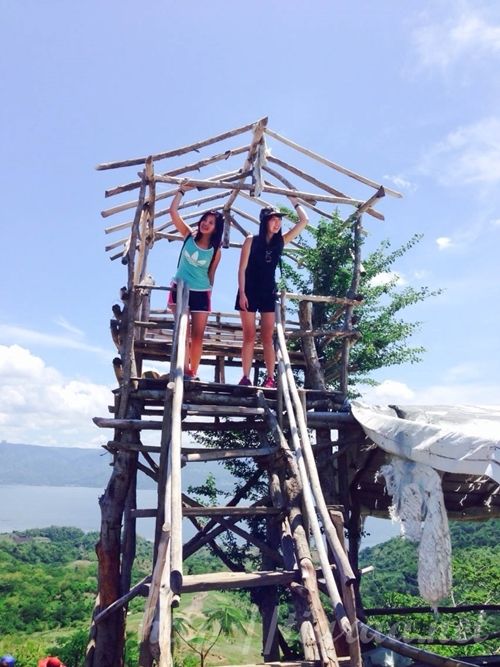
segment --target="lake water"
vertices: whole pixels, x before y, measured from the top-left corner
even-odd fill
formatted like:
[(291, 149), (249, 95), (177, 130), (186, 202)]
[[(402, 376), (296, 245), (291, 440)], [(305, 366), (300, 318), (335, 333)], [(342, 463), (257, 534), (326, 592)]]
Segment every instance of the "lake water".
[[(100, 509), (97, 501), (104, 491), (99, 488), (10, 485), (0, 485), (0, 533), (5, 533), (33, 528), (43, 528), (51, 525), (76, 527), (86, 531), (100, 531)], [(390, 521), (369, 517), (365, 524), (365, 531), (370, 534), (363, 538), (362, 547), (367, 547), (387, 540), (399, 534), (399, 528)], [(157, 495), (155, 490), (137, 490), (137, 506), (142, 509), (156, 507)], [(137, 533), (147, 539), (152, 540), (154, 535), (154, 519), (140, 518), (137, 522)], [(194, 530), (191, 524), (185, 520), (183, 528), (186, 539), (192, 536)]]

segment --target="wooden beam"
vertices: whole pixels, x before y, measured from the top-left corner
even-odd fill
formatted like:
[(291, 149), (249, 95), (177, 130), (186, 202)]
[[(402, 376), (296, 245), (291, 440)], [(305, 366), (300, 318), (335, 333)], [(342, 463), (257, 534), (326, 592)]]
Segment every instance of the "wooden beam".
[[(186, 200), (177, 208), (181, 209), (207, 202), (211, 200), (222, 198), (228, 196), (229, 193), (216, 193), (211, 195), (207, 195), (193, 200)], [(135, 200), (101, 211), (101, 217), (106, 218), (117, 213), (137, 207), (137, 200)], [(172, 196), (177, 192), (177, 188), (159, 193), (155, 193), (156, 203), (160, 200), (166, 199)], [(159, 211), (155, 216), (155, 218), (160, 217), (168, 213), (169, 209), (167, 208)], [(110, 233), (123, 227), (119, 226), (106, 228), (104, 232)], [(123, 223), (129, 225), (131, 222)]]
[(355, 306), (360, 305), (364, 302), (361, 300), (351, 299), (340, 297), (302, 294), (286, 292), (283, 295), (287, 298), (300, 301), (302, 300), (314, 302), (329, 303), (333, 303), (341, 305), (351, 305)]
[[(224, 152), (184, 166), (163, 173), (162, 175), (176, 176), (182, 174), (192, 171), (198, 170), (215, 162), (222, 160), (226, 160), (230, 157), (239, 154), (248, 150), (249, 145), (248, 145), (234, 149), (229, 149)], [(138, 188), (140, 187), (140, 181), (135, 181), (110, 188), (105, 191), (105, 197), (108, 197)]]
[(223, 507), (183, 507), (183, 515), (188, 516), (228, 517), (239, 517), (243, 518), (255, 516), (276, 516), (284, 513), (279, 508), (260, 506), (251, 506), (245, 507), (237, 506), (235, 507), (229, 506)]
[[(152, 157), (155, 161), (181, 155), (232, 137), (250, 130), (254, 128), (255, 122), (235, 129), (183, 147), (161, 153), (153, 154)], [(118, 168), (143, 164), (147, 158), (147, 156), (142, 157), (99, 164), (95, 169), (102, 170)]]
[[(263, 191), (265, 192), (278, 195), (290, 196), (315, 202), (320, 201), (337, 204), (343, 204), (355, 206), (361, 206), (364, 202), (360, 200), (347, 197), (341, 197), (316, 193), (305, 192), (272, 186), (268, 184), (264, 184)], [(221, 189), (229, 189), (234, 191), (243, 190), (251, 192), (253, 189), (253, 185), (239, 182), (235, 184), (224, 180), (183, 179), (167, 176), (156, 175), (154, 179), (158, 182), (173, 183), (180, 185), (184, 182), (199, 189), (206, 189), (210, 188)]]
[[(271, 155), (268, 156), (268, 161), (278, 165), (284, 168), (310, 183), (313, 184), (329, 193), (338, 196), (345, 197), (349, 196), (342, 192), (328, 185), (303, 171), (284, 161)], [(368, 207), (367, 212), (374, 217), (384, 221), (384, 216), (380, 213)], [(263, 168), (267, 171), (276, 177), (276, 178), (281, 177), (278, 173), (273, 170)]]
[(358, 627), (362, 641), (372, 641), (409, 658), (416, 662), (421, 662), (428, 665), (433, 665), (437, 667), (473, 667), (473, 664), (462, 660), (457, 660), (438, 655), (421, 649), (418, 649), (403, 642), (388, 636), (363, 623), (358, 620)]
[[(337, 171), (358, 181), (377, 189), (381, 188), (381, 184), (376, 182), (333, 162), (310, 150), (303, 147), (271, 130), (266, 127), (265, 133), (290, 147), (295, 149), (300, 152)], [(402, 194), (394, 190), (385, 187), (387, 194), (401, 199)]]
[(260, 586), (271, 586), (286, 585), (292, 582), (299, 580), (299, 572), (295, 570), (293, 571), (262, 571), (253, 573), (241, 572), (230, 572), (206, 573), (199, 575), (186, 575), (183, 580), (182, 593), (198, 592), (214, 590), (226, 590), (238, 588), (252, 588)]
[(202, 451), (194, 452), (189, 452), (188, 448), (183, 448), (183, 452), (182, 457), (185, 462), (211, 461), (233, 459), (233, 458), (256, 457), (268, 456), (273, 454), (277, 451), (277, 447), (264, 447), (260, 448), (233, 449), (228, 450), (220, 449), (206, 449)]

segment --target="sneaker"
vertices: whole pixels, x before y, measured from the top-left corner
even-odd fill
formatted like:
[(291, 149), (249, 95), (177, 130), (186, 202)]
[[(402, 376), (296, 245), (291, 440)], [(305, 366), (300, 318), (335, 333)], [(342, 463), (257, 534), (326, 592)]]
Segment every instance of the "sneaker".
[(271, 388), (275, 389), (276, 387), (276, 383), (273, 377), (269, 376), (266, 376), (262, 385), (263, 388)]
[(241, 386), (251, 386), (252, 383), (251, 382), (249, 378), (245, 375), (243, 375), (243, 376), (239, 382), (238, 384)]
[(187, 369), (186, 371), (185, 369), (184, 375), (183, 377), (184, 381), (190, 381), (194, 380), (194, 376), (193, 372), (189, 369)]

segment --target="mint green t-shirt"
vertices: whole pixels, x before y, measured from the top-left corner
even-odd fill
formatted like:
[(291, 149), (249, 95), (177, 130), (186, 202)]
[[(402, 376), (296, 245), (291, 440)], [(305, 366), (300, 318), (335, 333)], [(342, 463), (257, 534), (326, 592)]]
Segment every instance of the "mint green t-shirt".
[(211, 285), (208, 276), (208, 271), (211, 260), (214, 254), (214, 250), (211, 246), (209, 249), (200, 248), (196, 243), (193, 236), (190, 234), (182, 249), (179, 264), (173, 281), (183, 280), (188, 286), (190, 290), (199, 291), (211, 290)]

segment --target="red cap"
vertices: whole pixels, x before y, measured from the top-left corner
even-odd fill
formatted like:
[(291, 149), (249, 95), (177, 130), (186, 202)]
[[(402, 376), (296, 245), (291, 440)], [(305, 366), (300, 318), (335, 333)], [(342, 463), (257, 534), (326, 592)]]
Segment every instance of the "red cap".
[(63, 664), (58, 657), (47, 657), (46, 667), (64, 667)]

